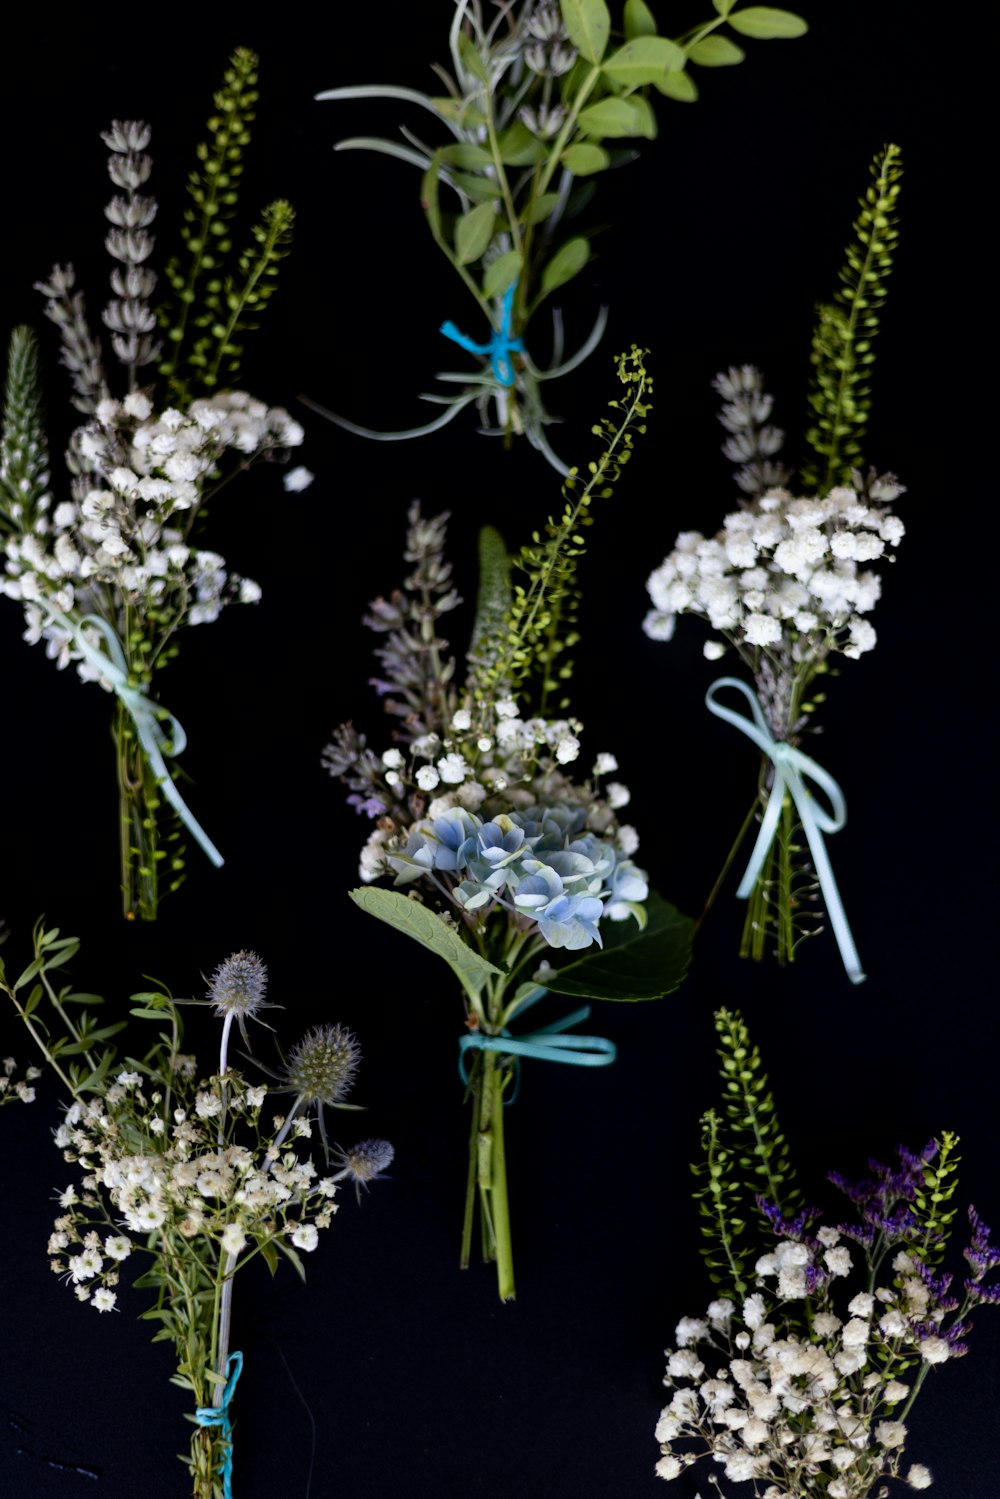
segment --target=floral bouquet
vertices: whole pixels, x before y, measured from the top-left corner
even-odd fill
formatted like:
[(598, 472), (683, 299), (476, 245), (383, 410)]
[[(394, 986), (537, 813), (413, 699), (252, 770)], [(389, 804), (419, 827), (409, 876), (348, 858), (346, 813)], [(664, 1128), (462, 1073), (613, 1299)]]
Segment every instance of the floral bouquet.
[(437, 953), (453, 969), (464, 991), (466, 1029), (460, 1041), (460, 1068), (472, 1111), (461, 1264), (468, 1265), (477, 1203), (484, 1259), (496, 1259), (500, 1298), (515, 1296), (503, 1112), (516, 1093), (520, 1059), (529, 1057), (576, 1065), (607, 1065), (615, 1056), (609, 1040), (567, 1033), (590, 1014), (585, 1007), (526, 1034), (510, 1027), (548, 993), (616, 1000), (651, 999), (677, 987), (688, 962), (690, 922), (649, 891), (645, 873), (632, 862), (640, 841), (634, 828), (618, 819), (629, 798), (611, 753), (597, 755), (590, 776), (574, 776), (583, 725), (564, 714), (569, 647), (575, 642), (576, 570), (593, 496), (608, 494), (631, 450), (632, 431), (648, 411), (649, 384), (638, 349), (618, 361), (625, 394), (599, 428), (607, 446), (583, 486), (573, 472), (564, 487), (565, 511), (513, 562), (519, 580), (512, 583), (510, 560), (495, 530), (482, 533), (479, 603), (463, 682), (436, 623), (460, 602), (444, 554), (446, 515), (427, 520), (412, 506), (405, 557), (413, 569), (402, 590), (374, 603), (366, 623), (385, 638), (377, 687), (395, 724), (392, 745), (378, 754), (350, 724), (341, 727), (323, 755), (326, 768), (351, 788), (350, 803), (375, 824), (361, 855), (362, 888), (351, 892), (356, 904)]
[[(953, 1229), (957, 1138), (947, 1132), (917, 1153), (899, 1147), (896, 1164), (869, 1163), (869, 1176), (855, 1183), (829, 1175), (851, 1204), (849, 1220), (822, 1223), (817, 1209), (798, 1210), (768, 1085), (740, 1017), (721, 1010), (717, 1016), (727, 1094), (726, 1114), (704, 1116), (706, 1159), (698, 1172), (709, 1181), (700, 1196), (711, 1276), (726, 1293), (711, 1302), (704, 1317), (684, 1317), (678, 1322), (664, 1382), (673, 1393), (655, 1428), (662, 1455), (655, 1471), (668, 1482), (708, 1455), (734, 1485), (750, 1484), (755, 1499), (869, 1499), (890, 1493), (883, 1480), (900, 1479), (915, 1491), (929, 1488), (933, 1479), (925, 1464), (909, 1461), (907, 1418), (932, 1368), (965, 1353), (971, 1308), (1000, 1301), (999, 1250), (973, 1207), (968, 1210), (970, 1242), (964, 1250), (966, 1273), (959, 1291), (950, 1272), (941, 1269)], [(769, 1231), (772, 1243), (759, 1255), (743, 1237), (750, 1220)], [(729, 1492), (714, 1475), (708, 1481), (719, 1495)]]
[(632, 143), (658, 133), (649, 91), (682, 103), (697, 100), (698, 90), (688, 64), (698, 68), (739, 64), (746, 54), (723, 29), (754, 39), (800, 37), (808, 27), (797, 15), (771, 7), (736, 8), (736, 0), (713, 0), (715, 14), (673, 39), (661, 35), (646, 0), (624, 0), (620, 32), (612, 37), (612, 14), (605, 0), (509, 0), (490, 6), (479, 0), (456, 0), (448, 40), (451, 72), (436, 66), (446, 92), (438, 97), (392, 84), (333, 88), (316, 96), (322, 100), (389, 99), (409, 102), (432, 114), (447, 140), (438, 146), (403, 128), (403, 142), (365, 136), (342, 140), (337, 148), (382, 152), (414, 166), (422, 173), (421, 203), (434, 241), (456, 271), (490, 331), (486, 342), (477, 342), (447, 320), (440, 333), (480, 360), (477, 372), (446, 372), (438, 378), (461, 388), (457, 393), (423, 397), (444, 407), (437, 419), (401, 433), (376, 433), (308, 403), (347, 429), (368, 437), (414, 437), (438, 430), (474, 404), (488, 433), (524, 436), (565, 476), (567, 469), (548, 443), (540, 386), (578, 366), (594, 350), (604, 330), (607, 309), (601, 310), (590, 335), (576, 354), (564, 359), (561, 315), (555, 312), (552, 365), (539, 369), (526, 347), (529, 323), (543, 302), (581, 272), (591, 259), (589, 234), (574, 223), (592, 195), (594, 176), (634, 158)]
[[(285, 413), (226, 385), (237, 376), (244, 332), (253, 326), (274, 290), (278, 265), (288, 248), (294, 213), (283, 200), (270, 204), (231, 273), (226, 271), (242, 166), (256, 94), (256, 58), (244, 49), (234, 55), (188, 185), (193, 204), (181, 233), (184, 253), (167, 264), (168, 297), (154, 304), (158, 277), (150, 267), (157, 202), (142, 191), (151, 173), (148, 125), (116, 121), (104, 136), (115, 193), (107, 207), (112, 298), (101, 314), (123, 372), (120, 394), (112, 395), (101, 349), (91, 332), (72, 266), (56, 267), (40, 288), (61, 338), (61, 360), (71, 375), (73, 405), (85, 418), (68, 441), (69, 497), (52, 503), (36, 339), (27, 327), (15, 330), (10, 345), (0, 458), (0, 531), (7, 563), (0, 590), (24, 605), (27, 641), (42, 641), (61, 669), (73, 661), (80, 677), (115, 693), (123, 908), (127, 918), (155, 919), (163, 871), (173, 891), (183, 878), (182, 826), (217, 866), (223, 858), (183, 801), (165, 757), (180, 755), (187, 741), (178, 722), (152, 695), (153, 676), (176, 655), (179, 628), (214, 621), (228, 603), (256, 603), (262, 591), (254, 580), (229, 571), (222, 556), (199, 545), (198, 530), (211, 496), (255, 459), (283, 458), (303, 440), (302, 428)], [(286, 488), (301, 489), (310, 477), (302, 467), (286, 474)], [(159, 396), (150, 383), (155, 372), (163, 378)]]
[[(53, 1271), (71, 1285), (78, 1300), (103, 1313), (115, 1311), (126, 1261), (143, 1266), (133, 1285), (153, 1293), (154, 1304), (141, 1316), (157, 1325), (154, 1340), (172, 1342), (178, 1362), (173, 1382), (191, 1393), (195, 1406), (189, 1459), (194, 1499), (230, 1499), (233, 1458), (231, 1404), (244, 1357), (230, 1348), (234, 1277), (260, 1254), (273, 1274), (284, 1256), (304, 1279), (301, 1253), (312, 1253), (337, 1210), (338, 1183), (349, 1178), (359, 1189), (380, 1176), (393, 1158), (392, 1147), (384, 1140), (365, 1140), (347, 1150), (328, 1150), (323, 1107), (343, 1108), (361, 1059), (357, 1040), (339, 1025), (323, 1025), (308, 1032), (271, 1075), (278, 1086), (258, 1085), (229, 1066), (228, 1049), (234, 1020), (246, 1040), (248, 1020), (260, 1020), (267, 987), (266, 966), (251, 952), (238, 952), (217, 967), (205, 1001), (223, 1022), (217, 1071), (204, 1077), (194, 1056), (183, 1052), (183, 1028), (177, 1004), (163, 989), (135, 994), (131, 1015), (159, 1026), (155, 1045), (118, 1071), (109, 1041), (126, 1023), (101, 1026), (87, 1008), (101, 999), (55, 986), (54, 975), (73, 956), (79, 944), (37, 924), (33, 962), (10, 984), (0, 963), (0, 984), (68, 1097), (68, 1107), (54, 1139), (78, 1174), (58, 1197), (60, 1209), (48, 1246)], [(314, 1118), (319, 1124), (327, 1174), (321, 1176), (309, 1152)], [(289, 1096), (292, 1106), (266, 1120), (270, 1094)]]
[[(779, 963), (792, 962), (798, 941), (818, 930), (817, 884), (850, 978), (856, 983), (865, 978), (822, 837), (840, 829), (846, 818), (846, 803), (834, 778), (798, 747), (822, 695), (816, 688), (835, 656), (856, 659), (873, 648), (877, 637), (868, 617), (882, 593), (880, 577), (866, 565), (888, 556), (904, 535), (903, 522), (888, 508), (903, 490), (894, 476), (861, 471), (861, 442), (870, 405), (867, 377), (893, 250), (900, 169), (898, 148), (889, 144), (876, 158), (834, 304), (821, 308), (813, 346), (815, 424), (808, 435), (816, 457), (803, 471), (795, 493), (786, 487), (791, 473), (775, 460), (785, 434), (769, 423), (772, 404), (757, 370), (748, 366), (717, 376), (715, 387), (724, 399), (721, 420), (730, 435), (722, 451), (737, 465), (743, 500), (714, 537), (683, 531), (673, 550), (647, 581), (653, 606), (643, 627), (654, 640), (670, 640), (678, 613), (697, 613), (718, 633), (703, 649), (713, 662), (732, 647), (748, 669), (756, 690), (739, 678), (722, 677), (710, 687), (706, 700), (710, 711), (748, 736), (763, 753), (758, 793), (723, 871), (722, 879), (755, 817), (761, 827), (737, 895), (749, 899), (740, 954), (760, 959), (773, 938)], [(741, 693), (752, 716), (717, 701), (721, 691)], [(831, 812), (815, 801), (805, 781), (818, 785), (830, 798)]]

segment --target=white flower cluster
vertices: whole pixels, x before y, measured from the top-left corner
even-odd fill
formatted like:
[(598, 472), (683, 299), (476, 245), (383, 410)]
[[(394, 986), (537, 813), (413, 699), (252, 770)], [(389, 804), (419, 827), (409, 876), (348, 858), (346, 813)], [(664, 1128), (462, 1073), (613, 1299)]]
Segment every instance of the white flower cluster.
[[(725, 518), (723, 530), (710, 539), (697, 532), (680, 533), (673, 550), (646, 583), (653, 605), (644, 622), (645, 633), (656, 640), (670, 640), (678, 613), (696, 613), (737, 647), (761, 648), (785, 662), (817, 662), (834, 650), (854, 659), (875, 646), (876, 633), (866, 617), (881, 596), (880, 577), (862, 565), (879, 559), (904, 536), (903, 522), (884, 505), (900, 492), (900, 486), (885, 482), (875, 486), (870, 504), (850, 488), (835, 488), (824, 498), (795, 498), (783, 489), (773, 489)], [(707, 641), (705, 655), (717, 660), (726, 650), (724, 641)]]
[(433, 820), (458, 807), (487, 818), (540, 805), (571, 804), (586, 809), (586, 830), (607, 838), (623, 856), (630, 857), (639, 847), (638, 833), (630, 825), (619, 825), (615, 814), (630, 802), (629, 788), (616, 780), (599, 789), (599, 778), (618, 769), (617, 759), (608, 752), (598, 755), (589, 781), (573, 782), (565, 769), (579, 759), (583, 726), (577, 719), (520, 718), (515, 701), (503, 698), (474, 719), (470, 709), (460, 709), (453, 715), (447, 737), (429, 734), (414, 741), (405, 751), (394, 746), (381, 755), (382, 779), (389, 793), (382, 802), (377, 795), (367, 805), (374, 816), (405, 804), (413, 813), (404, 824), (378, 825), (361, 852), (360, 878), (369, 883), (390, 872), (384, 860), (388, 849), (404, 844), (410, 825), (424, 817)]
[(26, 1068), (24, 1079), (14, 1080), (17, 1064), (14, 1058), (8, 1057), (0, 1060), (0, 1108), (6, 1103), (18, 1100), (24, 1103), (32, 1103), (35, 1099), (35, 1090), (32, 1084), (41, 1074), (40, 1068), (30, 1066)]
[[(836, 1229), (823, 1227), (812, 1244), (785, 1239), (756, 1263), (757, 1291), (747, 1296), (738, 1310), (728, 1297), (711, 1303), (704, 1319), (684, 1318), (676, 1328), (677, 1349), (668, 1349), (665, 1384), (675, 1391), (660, 1416), (655, 1435), (663, 1453), (655, 1472), (669, 1481), (709, 1453), (733, 1482), (753, 1481), (760, 1499), (779, 1499), (821, 1491), (827, 1499), (867, 1499), (880, 1477), (903, 1477), (912, 1489), (929, 1488), (932, 1476), (921, 1463), (900, 1471), (908, 1429), (901, 1418), (913, 1391), (898, 1375), (913, 1371), (914, 1355), (931, 1364), (950, 1356), (950, 1344), (931, 1330), (945, 1316), (909, 1255), (902, 1251), (895, 1256), (896, 1285), (854, 1295), (843, 1318), (832, 1310), (831, 1285), (852, 1270), (852, 1257)], [(703, 1444), (701, 1451), (675, 1451), (674, 1444), (692, 1438)], [(794, 1308), (809, 1297), (810, 1318), (796, 1317)]]
[[(179, 1068), (170, 1117), (164, 1117), (164, 1095), (157, 1089), (147, 1099), (139, 1073), (122, 1072), (101, 1098), (73, 1103), (54, 1137), (68, 1162), (78, 1162), (84, 1173), (80, 1187), (70, 1186), (58, 1197), (65, 1214), (57, 1218), (48, 1244), (52, 1269), (73, 1284), (77, 1297), (104, 1312), (115, 1306), (120, 1263), (137, 1248), (157, 1254), (157, 1240), (147, 1237), (161, 1233), (171, 1244), (186, 1243), (195, 1259), (217, 1263), (220, 1249), (235, 1258), (283, 1235), (296, 1248), (311, 1253), (336, 1210), (334, 1177), (319, 1178), (315, 1165), (289, 1148), (281, 1149), (262, 1135), (258, 1120), (267, 1089), (247, 1086), (237, 1073), (226, 1073), (226, 1111), (246, 1121), (255, 1139), (252, 1147), (219, 1141), (217, 1121), (222, 1111), (219, 1077), (188, 1087)], [(292, 1139), (309, 1138), (310, 1121), (298, 1119), (291, 1128)], [(185, 1109), (179, 1101), (193, 1092)]]
[[(0, 592), (25, 603), (28, 642), (46, 638), (48, 653), (62, 667), (80, 655), (69, 636), (51, 621), (39, 605), (45, 599), (64, 614), (86, 611), (110, 590), (115, 610), (126, 604), (142, 613), (151, 606), (169, 611), (175, 624), (214, 622), (225, 602), (257, 602), (261, 590), (253, 580), (228, 575), (223, 557), (190, 545), (191, 526), (227, 451), (246, 461), (302, 444), (303, 430), (282, 408), (271, 409), (239, 390), (193, 401), (186, 411), (168, 409), (156, 415), (146, 394), (134, 391), (122, 403), (107, 397), (98, 404), (93, 420), (73, 433), (70, 451), (74, 497), (52, 507), (48, 495), (38, 501), (32, 529), (7, 538), (5, 576), (0, 579)], [(96, 674), (84, 661), (80, 675), (89, 680)]]

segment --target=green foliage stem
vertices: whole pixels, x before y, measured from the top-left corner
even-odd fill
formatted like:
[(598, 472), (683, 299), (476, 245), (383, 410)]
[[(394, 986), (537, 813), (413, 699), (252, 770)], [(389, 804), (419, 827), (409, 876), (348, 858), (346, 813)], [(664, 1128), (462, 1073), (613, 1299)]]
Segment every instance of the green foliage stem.
[(701, 1146), (704, 1160), (690, 1168), (697, 1179), (705, 1179), (705, 1185), (692, 1193), (702, 1219), (701, 1232), (704, 1241), (701, 1247), (711, 1282), (728, 1293), (743, 1297), (749, 1288), (746, 1269), (753, 1250), (751, 1244), (739, 1242), (746, 1231), (746, 1220), (739, 1210), (739, 1193), (734, 1170), (732, 1152), (722, 1141), (723, 1124), (715, 1110), (710, 1109), (702, 1117)]
[(960, 1159), (955, 1153), (960, 1139), (956, 1134), (945, 1130), (937, 1141), (938, 1151), (934, 1158), (923, 1163), (923, 1188), (917, 1190), (912, 1207), (924, 1233), (923, 1242), (919, 1249), (920, 1256), (926, 1264), (933, 1266), (942, 1261), (957, 1208), (951, 1204), (957, 1190)]
[(802, 469), (806, 485), (823, 494), (836, 485), (851, 483), (851, 470), (860, 466), (871, 403), (869, 373), (875, 357), (872, 345), (877, 333), (898, 238), (897, 209), (902, 169), (900, 147), (888, 143), (876, 156), (870, 169), (873, 180), (860, 202), (860, 213), (853, 226), (856, 239), (848, 247), (833, 301), (817, 307), (817, 321), (813, 336), (811, 359), (813, 374), (809, 403), (815, 421), (806, 437), (817, 458)]

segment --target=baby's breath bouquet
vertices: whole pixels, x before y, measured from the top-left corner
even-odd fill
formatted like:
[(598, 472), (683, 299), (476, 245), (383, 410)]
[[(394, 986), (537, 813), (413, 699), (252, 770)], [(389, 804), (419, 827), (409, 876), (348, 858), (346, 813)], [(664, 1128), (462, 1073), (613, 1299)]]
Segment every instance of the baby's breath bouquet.
[[(874, 647), (877, 635), (868, 618), (881, 594), (881, 578), (867, 564), (891, 557), (905, 530), (890, 506), (903, 490), (895, 476), (862, 469), (862, 442), (870, 406), (868, 372), (897, 234), (895, 221), (900, 175), (899, 148), (889, 145), (876, 157), (834, 303), (820, 307), (812, 354), (815, 375), (811, 401), (815, 421), (807, 436), (814, 455), (791, 490), (791, 473), (777, 461), (784, 434), (769, 422), (772, 404), (757, 370), (747, 365), (718, 376), (714, 385), (723, 398), (721, 420), (729, 435), (723, 450), (736, 465), (742, 500), (714, 537), (687, 530), (647, 582), (652, 604), (643, 628), (655, 640), (671, 639), (677, 614), (697, 613), (717, 632), (703, 649), (713, 662), (732, 648), (753, 677), (754, 689), (735, 677), (721, 677), (708, 691), (710, 711), (746, 733), (763, 752), (758, 792), (726, 867), (755, 818), (760, 822), (757, 842), (738, 894), (750, 898), (740, 952), (759, 959), (773, 939), (779, 963), (791, 962), (800, 939), (818, 930), (817, 885), (852, 982), (865, 978), (821, 835), (839, 830), (847, 816), (844, 799), (835, 779), (798, 747), (823, 696), (817, 688), (837, 657), (855, 660)], [(717, 701), (720, 691), (741, 693), (752, 716)], [(830, 797), (832, 814), (816, 802), (804, 783), (808, 778)]]
[[(61, 669), (73, 662), (80, 677), (114, 693), (123, 904), (126, 917), (155, 918), (163, 872), (172, 891), (183, 879), (183, 827), (217, 865), (223, 858), (183, 801), (164, 757), (180, 755), (186, 741), (181, 726), (152, 694), (154, 677), (177, 653), (180, 627), (213, 622), (229, 603), (259, 600), (259, 584), (230, 570), (223, 557), (198, 541), (207, 502), (253, 460), (283, 458), (303, 440), (302, 428), (285, 412), (229, 387), (238, 374), (243, 339), (274, 291), (277, 268), (288, 247), (294, 213), (284, 200), (272, 203), (231, 267), (232, 223), (255, 100), (256, 58), (240, 49), (232, 60), (188, 185), (192, 203), (181, 231), (182, 251), (166, 265), (167, 296), (155, 299), (159, 279), (152, 267), (157, 201), (143, 191), (151, 174), (150, 128), (139, 121), (115, 121), (104, 136), (115, 193), (106, 208), (112, 296), (101, 314), (120, 370), (118, 384), (109, 375), (71, 266), (57, 266), (41, 285), (47, 315), (59, 328), (62, 363), (70, 374), (73, 406), (84, 418), (68, 439), (69, 495), (57, 500), (51, 490), (37, 339), (29, 328), (16, 328), (10, 343), (0, 454), (0, 537), (6, 561), (0, 591), (24, 605), (26, 641), (41, 641)], [(286, 474), (286, 488), (301, 488), (310, 476), (302, 467)]]
[[(928, 1467), (907, 1457), (907, 1418), (932, 1368), (965, 1354), (971, 1309), (1000, 1302), (1000, 1250), (974, 1208), (967, 1209), (970, 1232), (961, 1287), (943, 1266), (954, 1229), (958, 1138), (946, 1132), (916, 1153), (901, 1146), (891, 1165), (871, 1160), (866, 1178), (851, 1183), (835, 1171), (828, 1177), (850, 1200), (847, 1220), (823, 1221), (818, 1209), (802, 1209), (760, 1059), (739, 1014), (720, 1010), (716, 1017), (726, 1101), (722, 1114), (710, 1110), (703, 1120), (705, 1160), (696, 1170), (706, 1184), (699, 1194), (710, 1275), (720, 1292), (702, 1317), (683, 1317), (677, 1325), (664, 1382), (673, 1393), (655, 1428), (662, 1455), (655, 1471), (669, 1482), (709, 1455), (727, 1480), (763, 1499), (888, 1499), (890, 1478), (922, 1491), (933, 1483)], [(720, 1497), (731, 1490), (714, 1475), (707, 1481)]]
[[(179, 1004), (162, 988), (133, 995), (132, 1016), (157, 1026), (157, 1040), (142, 1055), (118, 1064), (110, 1041), (127, 1022), (101, 1026), (90, 1011), (101, 999), (57, 985), (58, 975), (80, 944), (38, 924), (34, 932), (34, 959), (13, 983), (0, 962), (0, 985), (67, 1096), (66, 1112), (54, 1138), (75, 1173), (58, 1198), (60, 1210), (48, 1246), (53, 1271), (71, 1286), (77, 1299), (102, 1314), (117, 1310), (122, 1280), (135, 1265), (134, 1288), (151, 1293), (153, 1304), (140, 1316), (155, 1325), (154, 1340), (173, 1344), (178, 1362), (173, 1382), (192, 1394), (190, 1468), (194, 1499), (231, 1499), (233, 1395), (244, 1357), (230, 1347), (234, 1277), (260, 1255), (273, 1274), (284, 1257), (304, 1279), (302, 1254), (313, 1252), (337, 1210), (338, 1183), (349, 1178), (359, 1191), (383, 1172), (394, 1155), (388, 1141), (366, 1140), (346, 1150), (328, 1148), (324, 1107), (343, 1108), (361, 1060), (357, 1040), (340, 1025), (322, 1025), (308, 1032), (268, 1075), (273, 1084), (256, 1083), (228, 1064), (234, 1022), (247, 1040), (247, 1023), (266, 1009), (267, 969), (255, 954), (241, 950), (222, 963), (212, 976), (205, 1001), (223, 1023), (217, 1067), (205, 1075), (195, 1056), (186, 1053)], [(310, 1147), (315, 1119), (322, 1137), (324, 1176), (318, 1170)], [(273, 1103), (284, 1095), (291, 1105), (274, 1112)]]
[(337, 423), (364, 436), (411, 437), (435, 431), (474, 405), (487, 432), (526, 437), (565, 476), (566, 468), (549, 445), (541, 386), (578, 366), (595, 348), (604, 330), (606, 309), (601, 310), (590, 335), (576, 354), (564, 358), (561, 316), (554, 312), (553, 358), (549, 368), (539, 368), (527, 347), (529, 326), (539, 307), (582, 271), (591, 259), (590, 233), (579, 221), (599, 175), (634, 158), (634, 142), (657, 136), (654, 96), (690, 104), (698, 98), (695, 70), (739, 64), (746, 54), (734, 39), (796, 38), (808, 30), (802, 18), (774, 7), (738, 6), (737, 0), (713, 0), (713, 13), (672, 38), (659, 34), (655, 17), (645, 0), (627, 0), (613, 12), (603, 0), (456, 0), (448, 36), (449, 68), (435, 67), (446, 92), (435, 96), (407, 87), (366, 84), (334, 88), (317, 95), (320, 100), (392, 99), (412, 104), (434, 116), (443, 144), (403, 127), (401, 141), (364, 136), (342, 140), (337, 148), (381, 152), (414, 166), (422, 173), (421, 201), (431, 235), (470, 295), (488, 338), (478, 343), (447, 320), (439, 331), (479, 360), (477, 371), (449, 371), (438, 377), (460, 390), (424, 398), (444, 408), (435, 420), (402, 433), (378, 434), (327, 412)]
[(412, 506), (405, 556), (412, 570), (402, 590), (374, 603), (366, 623), (383, 637), (377, 686), (395, 725), (390, 746), (377, 753), (349, 723), (337, 731), (323, 762), (352, 789), (349, 801), (375, 824), (361, 855), (362, 888), (351, 892), (356, 904), (431, 949), (453, 969), (464, 991), (466, 1030), (460, 1041), (461, 1070), (472, 1112), (461, 1264), (468, 1265), (477, 1203), (484, 1259), (496, 1259), (500, 1297), (509, 1300), (515, 1293), (503, 1115), (516, 1090), (520, 1057), (582, 1065), (612, 1062), (615, 1050), (607, 1040), (567, 1033), (590, 1014), (586, 1007), (528, 1034), (510, 1028), (547, 993), (616, 1000), (655, 999), (676, 987), (686, 970), (690, 927), (686, 918), (649, 891), (645, 873), (632, 861), (640, 843), (636, 829), (619, 818), (630, 794), (613, 776), (618, 762), (609, 752), (596, 755), (589, 774), (577, 773), (583, 725), (565, 711), (578, 596), (576, 568), (594, 497), (608, 497), (649, 407), (650, 384), (638, 349), (617, 361), (625, 393), (597, 430), (606, 446), (585, 484), (574, 470), (564, 485), (564, 510), (511, 562), (496, 531), (483, 531), (477, 611), (463, 679), (437, 630), (439, 619), (460, 602), (444, 552), (446, 515), (427, 520)]

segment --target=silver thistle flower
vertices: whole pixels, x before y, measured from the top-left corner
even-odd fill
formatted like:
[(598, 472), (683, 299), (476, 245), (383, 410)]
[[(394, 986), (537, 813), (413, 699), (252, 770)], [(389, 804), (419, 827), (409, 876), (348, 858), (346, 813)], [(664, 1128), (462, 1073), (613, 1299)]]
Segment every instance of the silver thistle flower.
[(337, 1105), (345, 1099), (354, 1081), (360, 1062), (360, 1048), (355, 1037), (339, 1024), (315, 1026), (290, 1050), (285, 1065), (285, 1076), (289, 1090), (295, 1092), (304, 1104)]
[(267, 967), (254, 952), (241, 950), (234, 953), (217, 967), (209, 983), (207, 1002), (214, 1006), (214, 1013), (231, 1024), (233, 1018), (237, 1020), (244, 1041), (249, 1046), (246, 1019), (259, 1019), (259, 1011), (264, 1008), (276, 1008), (265, 1000), (267, 989)]
[(340, 1180), (346, 1177), (354, 1182), (357, 1196), (359, 1201), (362, 1188), (367, 1189), (370, 1182), (380, 1179), (394, 1159), (394, 1148), (389, 1141), (382, 1139), (366, 1139), (347, 1149), (338, 1147), (332, 1156), (333, 1162), (340, 1168), (333, 1180)]

